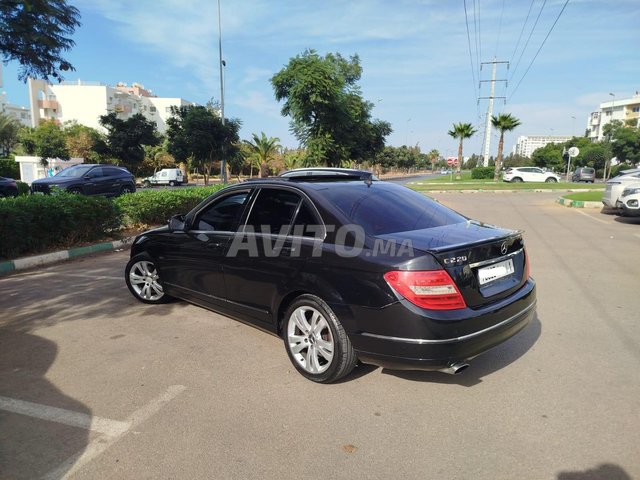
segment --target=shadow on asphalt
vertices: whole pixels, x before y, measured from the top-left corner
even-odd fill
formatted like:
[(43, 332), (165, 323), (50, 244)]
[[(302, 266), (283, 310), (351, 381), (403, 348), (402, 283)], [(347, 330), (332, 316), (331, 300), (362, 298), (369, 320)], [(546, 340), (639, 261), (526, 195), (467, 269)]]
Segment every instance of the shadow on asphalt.
[[(27, 479), (40, 478), (72, 456), (85, 449), (89, 440), (88, 430), (0, 410), (0, 479)], [(64, 409), (91, 416), (92, 412), (87, 406), (63, 393), (44, 377), (57, 356), (58, 349), (55, 343), (38, 336), (5, 328), (0, 328), (0, 396)]]
[(383, 369), (382, 373), (395, 376), (407, 380), (423, 382), (459, 385), (467, 387), (471, 387), (482, 382), (482, 378), (487, 376), (505, 367), (514, 362), (526, 353), (539, 339), (542, 329), (537, 313), (528, 326), (516, 335), (505, 342), (469, 361), (469, 368), (457, 375), (450, 375), (442, 372), (398, 371)]
[(557, 480), (632, 480), (632, 477), (623, 469), (619, 466), (614, 464), (601, 464), (596, 468), (578, 472), (560, 472), (557, 477)]

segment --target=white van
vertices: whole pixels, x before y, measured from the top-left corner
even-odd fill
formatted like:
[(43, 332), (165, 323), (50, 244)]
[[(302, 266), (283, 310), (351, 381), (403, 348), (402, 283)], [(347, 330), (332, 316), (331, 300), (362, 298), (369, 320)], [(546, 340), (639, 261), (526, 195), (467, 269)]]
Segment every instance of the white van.
[(149, 177), (144, 178), (142, 181), (143, 186), (148, 187), (152, 185), (168, 185), (173, 186), (182, 184), (184, 179), (182, 170), (178, 168), (169, 168), (160, 170), (153, 175)]

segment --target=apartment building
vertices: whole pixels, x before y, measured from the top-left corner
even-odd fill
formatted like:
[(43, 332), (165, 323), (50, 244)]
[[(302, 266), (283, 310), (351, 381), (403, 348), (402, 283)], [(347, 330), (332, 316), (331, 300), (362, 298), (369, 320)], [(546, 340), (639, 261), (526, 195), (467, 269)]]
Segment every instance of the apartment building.
[(31, 126), (31, 121), (30, 110), (25, 107), (14, 105), (8, 102), (6, 92), (0, 92), (0, 113), (3, 113), (12, 117), (19, 121), (22, 124), (26, 126)]
[(619, 120), (623, 122), (630, 120), (638, 120), (640, 117), (640, 92), (636, 91), (634, 95), (630, 98), (624, 99), (616, 99), (614, 95), (610, 93), (611, 101), (604, 102), (599, 105), (599, 109), (590, 114), (587, 123), (587, 136), (593, 141), (600, 141), (604, 139), (603, 127), (610, 122), (614, 120)]
[(147, 119), (156, 123), (157, 129), (161, 134), (167, 131), (166, 121), (171, 117), (171, 107), (196, 105), (181, 98), (156, 97), (141, 84), (134, 83), (130, 86), (124, 83), (119, 83), (114, 87), (97, 82), (76, 81), (57, 84), (50, 84), (45, 81), (28, 78), (31, 119), (31, 125), (35, 127), (42, 121), (52, 119), (62, 123), (71, 121), (104, 131), (99, 122), (99, 117), (114, 111), (123, 121), (138, 113), (144, 115)]
[(539, 148), (543, 147), (550, 143), (563, 143), (571, 139), (571, 136), (534, 135), (535, 136), (519, 136), (516, 144), (513, 150), (514, 153), (522, 156), (530, 158), (534, 151)]

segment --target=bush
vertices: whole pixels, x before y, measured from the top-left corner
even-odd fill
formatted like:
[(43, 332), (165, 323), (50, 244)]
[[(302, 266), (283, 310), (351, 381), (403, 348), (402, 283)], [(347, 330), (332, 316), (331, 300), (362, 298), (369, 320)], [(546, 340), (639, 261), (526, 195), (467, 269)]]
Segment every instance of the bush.
[(95, 241), (103, 238), (121, 226), (122, 216), (116, 205), (109, 199), (102, 197), (88, 197), (63, 193), (55, 195), (31, 195), (5, 199), (0, 204), (0, 258), (13, 258), (22, 254), (39, 252), (54, 247), (67, 248), (81, 242)]
[(19, 164), (15, 160), (11, 159), (0, 159), (0, 177), (6, 177), (16, 179), (20, 178), (20, 173)]
[(16, 183), (18, 190), (18, 194), (21, 195), (29, 195), (30, 193), (30, 188), (28, 184), (20, 181), (18, 180)]
[(125, 225), (134, 225), (138, 224), (153, 225), (166, 223), (169, 218), (177, 214), (186, 213), (210, 195), (224, 187), (222, 186), (184, 188), (172, 190), (146, 190), (131, 194), (123, 195), (114, 199), (115, 203), (124, 216), (123, 221)]
[(471, 179), (493, 179), (495, 170), (494, 167), (479, 167), (472, 169), (471, 174)]

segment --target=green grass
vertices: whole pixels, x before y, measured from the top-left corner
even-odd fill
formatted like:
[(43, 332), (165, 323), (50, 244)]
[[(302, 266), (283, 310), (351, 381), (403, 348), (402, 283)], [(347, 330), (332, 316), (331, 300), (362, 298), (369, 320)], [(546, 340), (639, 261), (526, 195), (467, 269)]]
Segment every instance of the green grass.
[(593, 201), (598, 202), (602, 201), (604, 191), (592, 191), (588, 192), (580, 192), (564, 195), (563, 198), (572, 200), (581, 201)]
[(484, 179), (477, 180), (471, 179), (471, 172), (462, 172), (462, 176), (461, 180), (456, 180), (455, 175), (442, 175), (438, 177), (417, 182), (412, 182), (406, 185), (417, 191), (436, 191), (449, 190), (453, 191), (466, 190), (537, 190), (541, 189), (548, 190), (552, 190), (561, 189), (566, 190), (579, 189), (598, 190), (602, 191), (604, 188), (604, 184), (580, 184), (568, 182), (549, 183), (543, 182), (534, 182), (512, 183), (500, 181), (496, 182)]

